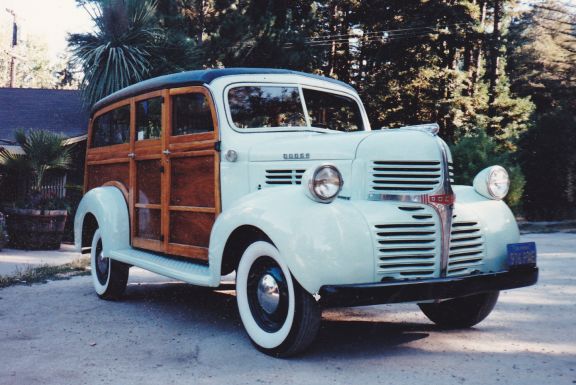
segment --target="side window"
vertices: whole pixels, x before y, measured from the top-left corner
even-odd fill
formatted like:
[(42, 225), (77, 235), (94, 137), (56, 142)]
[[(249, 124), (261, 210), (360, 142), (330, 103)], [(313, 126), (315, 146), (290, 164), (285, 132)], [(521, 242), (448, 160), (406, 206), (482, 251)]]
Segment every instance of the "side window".
[(310, 89), (303, 88), (304, 97), (311, 124), (310, 126), (348, 132), (353, 131), (360, 131), (364, 130), (362, 118), (359, 107), (356, 101), (348, 97)]
[(157, 139), (161, 137), (162, 127), (162, 97), (157, 97), (141, 101), (136, 103), (136, 140)]
[(209, 103), (205, 95), (201, 93), (191, 93), (187, 94), (177, 95), (172, 97), (172, 135), (174, 136), (210, 132), (214, 131), (214, 126)]
[(126, 105), (106, 113), (95, 119), (92, 130), (92, 142), (90, 146), (94, 148), (125, 143), (129, 143), (130, 123), (130, 106)]

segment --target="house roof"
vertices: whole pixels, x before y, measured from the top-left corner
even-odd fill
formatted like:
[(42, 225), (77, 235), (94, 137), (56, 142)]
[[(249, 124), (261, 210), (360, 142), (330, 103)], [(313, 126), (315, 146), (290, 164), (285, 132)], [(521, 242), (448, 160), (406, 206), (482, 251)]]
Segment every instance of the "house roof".
[(76, 137), (87, 134), (89, 114), (83, 106), (79, 91), (70, 90), (37, 89), (15, 88), (0, 88), (0, 140), (13, 141), (15, 131), (21, 128), (26, 130), (37, 129), (43, 129), (62, 134), (68, 137)]
[(222, 69), (215, 69), (188, 71), (157, 77), (143, 81), (120, 90), (102, 99), (95, 104), (92, 110), (94, 112), (106, 106), (126, 98), (149, 92), (167, 88), (171, 88), (195, 85), (209, 84), (214, 80), (224, 76), (253, 74), (258, 75), (278, 74), (283, 75), (298, 75), (327, 81), (353, 89), (354, 88), (346, 83), (330, 78), (302, 72), (283, 69), (263, 68), (226, 68)]

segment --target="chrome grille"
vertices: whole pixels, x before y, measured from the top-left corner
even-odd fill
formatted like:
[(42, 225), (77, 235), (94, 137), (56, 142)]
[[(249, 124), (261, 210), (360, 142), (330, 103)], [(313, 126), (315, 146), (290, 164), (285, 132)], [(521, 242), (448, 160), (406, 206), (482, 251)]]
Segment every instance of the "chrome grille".
[(439, 161), (373, 161), (371, 167), (369, 180), (370, 186), (370, 190), (382, 193), (398, 193), (402, 194), (409, 193), (420, 193), (422, 194), (433, 191), (440, 183), (441, 179), (441, 165)]
[(460, 220), (454, 219), (452, 226), (451, 234), (450, 251), (448, 267), (448, 276), (459, 275), (464, 275), (471, 274), (483, 264), (484, 250), (484, 243), (481, 229), (478, 223), (474, 221)]
[(380, 224), (374, 226), (376, 242), (376, 272), (379, 279), (413, 279), (433, 277), (438, 268), (438, 260), (436, 256), (439, 252), (439, 245), (437, 241), (436, 224), (431, 209), (423, 206), (398, 207), (402, 210), (411, 212), (412, 222)]
[(266, 170), (265, 179), (265, 184), (270, 186), (277, 185), (286, 185), (301, 184), (301, 178), (305, 171), (300, 169), (295, 170), (287, 169), (283, 169), (281, 170)]

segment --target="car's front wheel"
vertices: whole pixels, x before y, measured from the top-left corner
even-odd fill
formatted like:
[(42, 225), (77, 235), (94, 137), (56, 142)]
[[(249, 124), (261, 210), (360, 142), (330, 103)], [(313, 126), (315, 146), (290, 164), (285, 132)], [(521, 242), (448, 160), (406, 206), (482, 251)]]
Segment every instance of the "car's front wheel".
[(104, 256), (103, 249), (103, 242), (100, 230), (98, 228), (94, 233), (91, 248), (91, 273), (95, 290), (100, 298), (108, 300), (116, 300), (120, 298), (126, 289), (129, 272), (129, 266), (121, 262), (116, 261)]
[(494, 291), (464, 297), (451, 299), (435, 303), (419, 304), (420, 308), (429, 319), (439, 326), (445, 328), (467, 328), (478, 324), (488, 316), (494, 308), (497, 302), (499, 295), (499, 291)]
[(250, 338), (259, 350), (267, 354), (278, 357), (286, 357), (302, 352), (312, 343), (316, 336), (320, 325), (321, 313), (319, 306), (312, 296), (302, 288), (292, 276), (286, 265), (283, 261), (278, 250), (270, 242), (258, 241), (250, 245), (242, 255), (237, 271), (236, 280), (236, 292), (239, 311), (243, 324)]

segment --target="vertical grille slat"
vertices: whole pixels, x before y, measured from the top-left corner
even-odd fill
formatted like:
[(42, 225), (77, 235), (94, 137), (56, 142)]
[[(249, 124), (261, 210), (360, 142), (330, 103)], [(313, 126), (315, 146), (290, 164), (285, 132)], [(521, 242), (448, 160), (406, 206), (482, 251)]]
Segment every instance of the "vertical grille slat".
[(301, 183), (302, 176), (306, 170), (298, 169), (280, 169), (278, 170), (266, 170), (265, 175), (265, 183), (267, 186), (284, 185), (300, 185)]
[(370, 166), (369, 175), (369, 187), (371, 191), (386, 193), (399, 193), (403, 194), (410, 193), (415, 193), (422, 194), (433, 191), (440, 184), (442, 172), (441, 162), (437, 161), (373, 161)]

